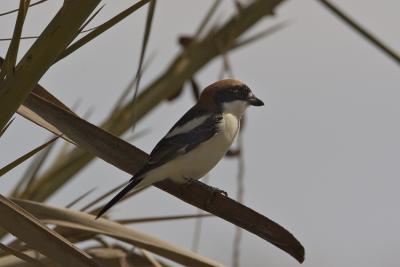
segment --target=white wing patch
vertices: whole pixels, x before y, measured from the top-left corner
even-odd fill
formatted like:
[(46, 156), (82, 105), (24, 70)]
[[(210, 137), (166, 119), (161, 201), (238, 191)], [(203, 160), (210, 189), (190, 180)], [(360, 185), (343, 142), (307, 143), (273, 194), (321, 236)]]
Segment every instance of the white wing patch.
[(198, 117), (191, 120), (184, 124), (171, 130), (165, 137), (165, 138), (169, 138), (176, 135), (185, 133), (189, 132), (194, 129), (200, 125), (208, 119), (210, 115), (204, 115), (199, 117)]

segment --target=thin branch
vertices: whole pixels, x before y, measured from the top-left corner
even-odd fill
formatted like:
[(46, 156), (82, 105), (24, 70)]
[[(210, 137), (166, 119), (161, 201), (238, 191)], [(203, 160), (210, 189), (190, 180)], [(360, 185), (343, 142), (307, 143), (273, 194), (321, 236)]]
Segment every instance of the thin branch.
[[(14, 13), (19, 11), (19, 7), (18, 9), (11, 10), (6, 12), (0, 13), (0, 16), (2, 16)], [(32, 7), (45, 2), (49, 0), (41, 0), (39, 1), (38, 1), (29, 5), (29, 7)]]
[(367, 40), (374, 45), (398, 64), (400, 64), (400, 57), (398, 53), (390, 48), (383, 42), (366, 29), (359, 24), (354, 21), (351, 17), (346, 14), (332, 3), (326, 0), (318, 0), (321, 4), (341, 19), (354, 30)]

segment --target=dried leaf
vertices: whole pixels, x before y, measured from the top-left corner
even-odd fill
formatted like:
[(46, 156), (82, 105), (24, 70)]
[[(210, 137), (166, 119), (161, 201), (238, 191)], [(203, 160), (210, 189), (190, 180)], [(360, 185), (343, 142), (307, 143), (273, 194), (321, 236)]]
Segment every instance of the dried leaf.
[(80, 267), (94, 266), (98, 267), (91, 259), (89, 255), (75, 247), (71, 243), (61, 236), (45, 226), (29, 213), (15, 203), (0, 195), (0, 214), (2, 214), (2, 218), (0, 221), (0, 226), (26, 243), (29, 247), (33, 248), (52, 259), (55, 262), (61, 263), (64, 266), (82, 266)]
[(197, 254), (169, 243), (124, 226), (115, 222), (101, 218), (97, 220), (94, 220), (94, 216), (82, 212), (74, 211), (68, 209), (58, 208), (47, 205), (41, 203), (17, 199), (14, 199), (17, 203), (40, 219), (48, 223), (49, 223), (85, 232), (101, 234), (109, 236), (126, 242), (139, 247), (144, 248), (152, 252), (186, 266), (223, 266)]
[(153, 255), (149, 252), (143, 249), (140, 250), (145, 257), (149, 260), (154, 267), (162, 267), (162, 266)]
[[(152, 267), (151, 262), (147, 258), (132, 251), (127, 251), (120, 247), (96, 247), (88, 249), (87, 252), (95, 258), (97, 263), (98, 262), (105, 266), (110, 267), (132, 266), (137, 267)], [(162, 267), (168, 267), (164, 262), (158, 261)]]
[[(36, 267), (47, 267), (49, 266), (36, 259), (31, 257), (28, 255), (24, 253), (18, 251), (14, 249), (0, 243), (0, 250), (2, 250), (17, 257), (18, 258)], [(0, 261), (0, 265), (1, 267), (1, 263)]]

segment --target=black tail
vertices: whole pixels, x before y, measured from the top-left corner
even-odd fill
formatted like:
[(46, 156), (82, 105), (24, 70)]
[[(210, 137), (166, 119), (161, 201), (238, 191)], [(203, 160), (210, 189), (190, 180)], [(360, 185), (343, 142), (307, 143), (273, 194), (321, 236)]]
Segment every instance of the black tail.
[(103, 207), (97, 215), (95, 219), (97, 219), (101, 216), (107, 211), (114, 205), (122, 198), (132, 189), (139, 183), (143, 180), (143, 177), (142, 177), (135, 179), (137, 177), (133, 177), (130, 181), (128, 185), (127, 185), (113, 198)]

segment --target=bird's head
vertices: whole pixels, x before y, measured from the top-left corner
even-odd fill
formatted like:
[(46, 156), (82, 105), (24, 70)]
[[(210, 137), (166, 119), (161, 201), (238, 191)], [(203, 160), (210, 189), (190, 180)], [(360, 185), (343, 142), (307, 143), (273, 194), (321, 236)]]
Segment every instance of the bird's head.
[(240, 117), (244, 112), (248, 106), (262, 106), (265, 104), (254, 95), (248, 86), (244, 84), (240, 81), (231, 79), (224, 80), (218, 81), (212, 84), (205, 88), (200, 97), (200, 103), (206, 106), (210, 109), (216, 110), (217, 111), (231, 113), (235, 115)]

